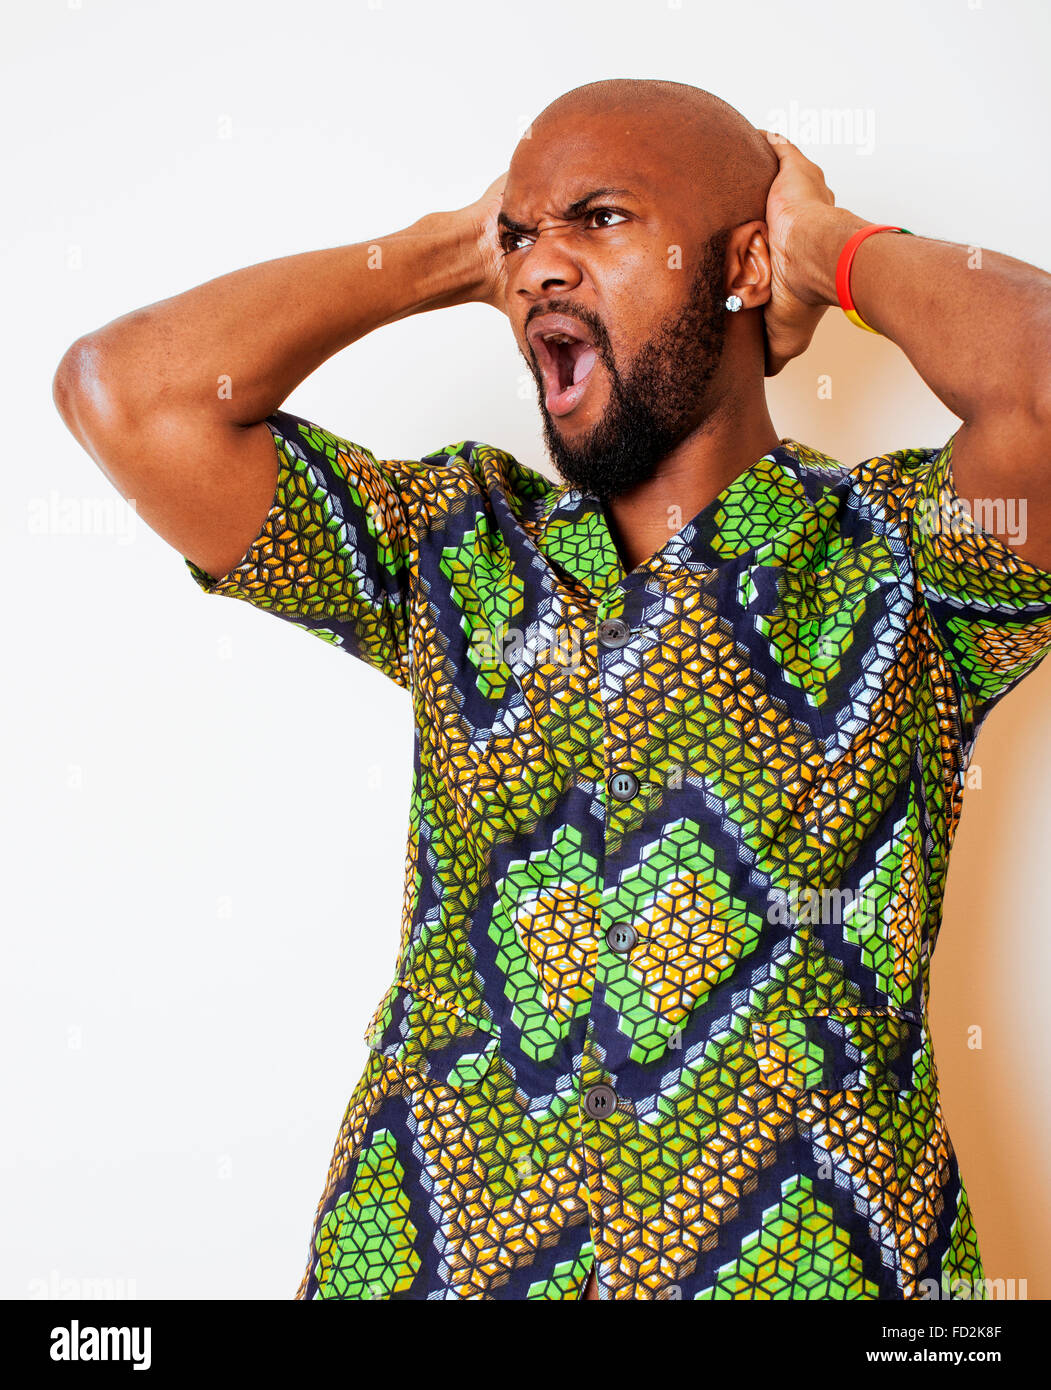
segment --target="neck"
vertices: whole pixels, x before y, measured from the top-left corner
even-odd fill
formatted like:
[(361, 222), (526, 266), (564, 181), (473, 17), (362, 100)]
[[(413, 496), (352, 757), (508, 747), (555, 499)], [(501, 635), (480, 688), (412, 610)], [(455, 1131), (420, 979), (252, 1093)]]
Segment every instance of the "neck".
[(760, 383), (760, 396), (748, 409), (717, 409), (699, 428), (686, 437), (661, 462), (653, 478), (606, 502), (604, 510), (611, 534), (627, 572), (644, 562), (743, 472), (779, 443)]

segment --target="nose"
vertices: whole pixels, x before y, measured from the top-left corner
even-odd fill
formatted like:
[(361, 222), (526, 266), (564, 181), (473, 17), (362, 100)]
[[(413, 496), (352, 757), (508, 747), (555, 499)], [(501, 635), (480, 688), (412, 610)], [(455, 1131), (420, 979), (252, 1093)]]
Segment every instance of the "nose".
[(566, 229), (553, 228), (539, 231), (531, 246), (523, 252), (517, 270), (515, 291), (527, 297), (538, 297), (575, 288), (581, 281), (581, 270), (576, 260), (571, 254), (566, 243)]

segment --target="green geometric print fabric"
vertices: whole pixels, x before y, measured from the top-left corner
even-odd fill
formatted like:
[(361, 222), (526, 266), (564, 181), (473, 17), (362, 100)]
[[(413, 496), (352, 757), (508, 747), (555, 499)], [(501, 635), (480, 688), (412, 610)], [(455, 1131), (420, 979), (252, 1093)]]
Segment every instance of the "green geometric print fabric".
[[(368, 1061), (345, 1111), (311, 1233), (297, 1299), (578, 1299), (594, 1267), (600, 1299), (880, 1299), (982, 1296), (983, 1269), (971, 1211), (941, 1107), (928, 1019), (930, 968), (971, 749), (984, 717), (1051, 647), (1051, 578), (982, 528), (937, 523), (957, 513), (951, 447), (904, 449), (847, 467), (785, 437), (632, 571), (625, 570), (596, 497), (550, 480), (493, 446), (465, 440), (417, 460), (386, 460), (294, 414), (278, 410), (269, 419), (279, 470), (270, 515), (240, 562), (217, 579), (185, 559), (197, 585), (284, 618), (384, 673), (411, 698), (415, 739), (402, 920), (391, 984), (367, 1026)], [(335, 979), (319, 981), (328, 1017)]]

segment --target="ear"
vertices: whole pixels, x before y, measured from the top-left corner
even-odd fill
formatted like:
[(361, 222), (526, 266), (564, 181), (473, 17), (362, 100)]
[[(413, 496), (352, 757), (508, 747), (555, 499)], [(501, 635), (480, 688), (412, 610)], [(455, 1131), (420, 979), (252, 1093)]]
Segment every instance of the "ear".
[(766, 220), (754, 220), (734, 228), (727, 251), (727, 294), (740, 295), (745, 309), (760, 307), (770, 301), (772, 290), (772, 273)]

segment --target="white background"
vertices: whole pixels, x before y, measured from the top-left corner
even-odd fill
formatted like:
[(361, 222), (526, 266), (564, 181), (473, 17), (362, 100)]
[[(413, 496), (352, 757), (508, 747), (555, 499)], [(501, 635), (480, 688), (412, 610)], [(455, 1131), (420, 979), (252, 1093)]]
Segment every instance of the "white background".
[[(140, 1297), (292, 1298), (307, 1260), (310, 1228), (345, 1105), (366, 1058), (361, 1034), (395, 967), (411, 765), (409, 697), (377, 673), (276, 618), (198, 591), (181, 557), (137, 519), (64, 427), (51, 401), (52, 372), (74, 338), (126, 312), (255, 261), (372, 238), (473, 199), (506, 167), (522, 128), (559, 92), (607, 76), (667, 77), (716, 91), (758, 125), (784, 129), (792, 111), (857, 111), (874, 124), (874, 142), (799, 143), (822, 167), (839, 203), (866, 217), (1048, 266), (1048, 10), (1037, 0), (740, 3), (532, 0), (530, 4), (336, 0), (227, 3), (40, 2), (5, 5), (2, 40), (4, 391), (5, 733), (4, 759), (0, 1297), (90, 1293), (95, 1279)], [(945, 1104), (991, 1274), (1029, 1279), (1029, 1296), (1051, 1296), (1048, 967), (1051, 918), (1047, 893), (1051, 666), (1044, 666), (991, 717), (976, 754), (984, 785), (967, 796), (935, 971), (932, 1011)], [(336, 355), (284, 405), (387, 457), (411, 457), (466, 438), (494, 443), (547, 472), (534, 393), (504, 317), (487, 306), (467, 306), (402, 321)], [(942, 444), (957, 425), (895, 347), (828, 312), (810, 351), (768, 386), (775, 428), (850, 463), (898, 447)], [(60, 518), (96, 504), (116, 526), (69, 535)], [(818, 375), (832, 374), (832, 399), (818, 399)], [(973, 1025), (983, 1029), (983, 1049), (966, 1046)]]

